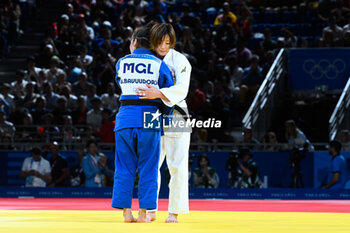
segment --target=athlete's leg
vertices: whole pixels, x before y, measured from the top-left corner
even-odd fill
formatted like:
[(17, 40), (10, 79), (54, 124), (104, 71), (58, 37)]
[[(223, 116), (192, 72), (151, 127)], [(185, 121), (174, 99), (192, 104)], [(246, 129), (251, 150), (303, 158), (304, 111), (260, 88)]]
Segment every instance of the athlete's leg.
[[(115, 135), (116, 140), (115, 165), (115, 173), (113, 190), (112, 203), (112, 207), (118, 208), (127, 209), (131, 208), (133, 188), (135, 176), (136, 171), (137, 159), (135, 151), (133, 144), (133, 129), (125, 129), (118, 131)], [(130, 222), (133, 218), (131, 212), (125, 210), (123, 214), (126, 222)]]
[[(166, 155), (164, 145), (164, 136), (162, 136), (161, 139), (161, 150), (159, 162), (158, 173), (158, 185), (157, 198), (157, 202), (158, 200), (159, 194), (161, 183), (161, 176), (160, 169), (164, 161)], [(149, 220), (154, 221), (156, 220), (156, 211), (157, 209), (153, 210), (150, 210), (147, 215)]]
[(190, 139), (190, 132), (183, 132), (180, 137), (166, 137), (164, 143), (166, 147), (167, 154), (166, 159), (170, 174), (169, 191), (169, 205), (168, 209), (169, 215), (169, 222), (175, 222), (175, 219), (177, 219), (177, 214), (189, 213), (188, 186), (188, 162)]
[(158, 178), (158, 167), (160, 151), (160, 131), (151, 130), (143, 129), (138, 129), (137, 149), (138, 159), (139, 183), (139, 205), (140, 209), (157, 209), (157, 196), (158, 184), (157, 186)]

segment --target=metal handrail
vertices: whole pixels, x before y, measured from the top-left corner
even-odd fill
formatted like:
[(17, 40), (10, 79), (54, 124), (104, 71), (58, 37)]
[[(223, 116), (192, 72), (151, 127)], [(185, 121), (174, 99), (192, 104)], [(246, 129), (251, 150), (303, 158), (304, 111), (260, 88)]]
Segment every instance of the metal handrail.
[(350, 77), (345, 87), (346, 88), (344, 88), (335, 108), (330, 118), (329, 123), (329, 139), (332, 140), (336, 139), (338, 135), (340, 130), (345, 128), (349, 128), (350, 126), (349, 117), (350, 119), (349, 109), (350, 111)]
[[(267, 107), (268, 105), (273, 106), (274, 104), (274, 100), (273, 95), (277, 94), (278, 89), (281, 85), (283, 80), (280, 78), (283, 76), (285, 69), (285, 49), (281, 49), (271, 67), (257, 93), (254, 99), (242, 121), (243, 127), (251, 128), (257, 138), (261, 138), (265, 133), (271, 123), (271, 111), (268, 111)], [(260, 120), (265, 118), (265, 122), (258, 124), (258, 120)], [(264, 115), (261, 111), (265, 111)]]
[[(255, 147), (254, 151), (267, 151), (262, 148), (265, 146), (269, 146), (273, 145), (279, 147), (283, 151), (288, 151), (288, 143), (279, 143), (275, 144), (265, 143), (254, 144), (250, 143), (239, 143), (241, 142), (233, 143), (204, 143), (192, 142), (190, 145), (191, 151), (201, 151), (205, 152), (222, 151), (232, 151), (236, 150), (237, 151), (242, 147)], [(34, 146), (43, 147), (49, 145), (45, 142), (34, 142), (11, 143), (12, 149), (2, 147), (7, 145), (8, 147), (9, 143), (0, 142), (0, 151), (7, 151), (11, 150), (16, 151), (27, 151)], [(74, 147), (68, 147), (72, 145), (64, 142), (60, 143), (60, 145), (62, 150), (68, 150), (68, 151), (72, 150), (76, 151), (81, 149), (85, 149), (85, 144), (81, 142), (74, 144)], [(115, 150), (115, 143), (98, 143), (99, 150), (111, 151)], [(313, 146), (320, 148), (324, 148), (325, 151), (328, 143), (323, 143), (313, 143)]]

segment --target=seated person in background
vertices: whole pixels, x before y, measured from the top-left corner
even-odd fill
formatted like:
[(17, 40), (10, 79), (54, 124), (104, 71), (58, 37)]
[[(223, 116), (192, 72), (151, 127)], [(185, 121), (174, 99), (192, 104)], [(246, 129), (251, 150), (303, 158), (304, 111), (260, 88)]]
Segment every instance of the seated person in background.
[(20, 174), (20, 178), (26, 179), (25, 184), (26, 187), (46, 187), (47, 184), (50, 183), (51, 179), (51, 170), (50, 163), (45, 159), (41, 156), (41, 152), (40, 148), (36, 147), (34, 147), (31, 151), (31, 157), (28, 157), (24, 160)]
[(242, 170), (242, 177), (241, 182), (239, 186), (241, 188), (259, 188), (261, 187), (261, 183), (259, 175), (259, 171), (258, 167), (256, 163), (253, 159), (252, 157), (253, 157), (248, 148), (242, 148), (240, 151), (240, 155), (243, 161), (243, 164), (238, 160), (239, 165)]
[(349, 130), (345, 129), (343, 130), (341, 130), (340, 137), (340, 141), (342, 145), (342, 151), (350, 151), (350, 134)]
[(264, 137), (263, 142), (264, 143), (263, 148), (264, 151), (279, 151), (281, 149), (279, 145), (278, 147), (278, 143), (277, 138), (275, 133), (270, 131), (269, 133), (268, 131)]
[(288, 143), (288, 149), (292, 150), (293, 149), (306, 149), (309, 151), (314, 151), (314, 148), (310, 142), (306, 137), (304, 133), (298, 128), (297, 128), (296, 124), (294, 120), (287, 120), (285, 123), (285, 129), (286, 127), (285, 136)]
[(251, 150), (258, 150), (259, 148), (259, 142), (258, 140), (254, 138), (253, 134), (253, 130), (249, 127), (244, 127), (242, 133), (243, 136), (242, 141), (238, 142), (243, 146), (249, 148)]
[(196, 168), (193, 172), (194, 187), (197, 188), (218, 188), (219, 184), (219, 177), (214, 168), (209, 167), (210, 163), (209, 159), (207, 154), (201, 154), (198, 159), (198, 168)]
[(55, 141), (50, 144), (50, 151), (51, 159), (50, 157), (51, 173), (52, 179), (48, 186), (52, 187), (63, 186), (67, 186), (68, 170), (68, 164), (65, 158), (62, 157), (59, 153), (59, 144)]
[(341, 149), (342, 146), (340, 142), (334, 140), (329, 143), (329, 147), (328, 149), (329, 153), (332, 157), (330, 174), (328, 178), (328, 184), (327, 184), (322, 188), (329, 189), (344, 189), (347, 179), (347, 167), (345, 159), (340, 153)]
[(240, 104), (244, 105), (246, 107), (255, 96), (260, 87), (261, 83), (263, 82), (264, 78), (262, 71), (262, 69), (259, 65), (259, 56), (255, 55), (253, 55), (250, 61), (250, 66), (244, 69), (244, 73), (242, 78), (240, 90)]
[(77, 153), (78, 164), (72, 168), (71, 173), (70, 181), (70, 185), (73, 187), (77, 187), (84, 186), (85, 182), (85, 176), (82, 165), (82, 161), (85, 155), (85, 152), (82, 150), (78, 150)]
[(100, 158), (98, 162), (98, 166), (102, 172), (101, 178), (102, 176), (102, 182), (105, 184), (102, 186), (113, 186), (114, 180), (114, 171), (109, 168), (107, 164), (107, 158), (105, 154), (101, 153), (99, 153), (99, 156)]
[(85, 176), (85, 187), (101, 187), (105, 184), (104, 183), (102, 179), (102, 171), (98, 163), (100, 157), (98, 153), (98, 149), (97, 144), (95, 141), (88, 141), (87, 144), (87, 148), (88, 152), (86, 156), (84, 157), (82, 161), (82, 165)]

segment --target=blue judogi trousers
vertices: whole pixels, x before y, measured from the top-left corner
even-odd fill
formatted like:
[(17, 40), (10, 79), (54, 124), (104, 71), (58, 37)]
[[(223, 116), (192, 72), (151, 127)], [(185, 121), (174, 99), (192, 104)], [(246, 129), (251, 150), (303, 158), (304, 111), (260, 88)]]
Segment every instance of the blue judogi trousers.
[(139, 128), (127, 128), (116, 131), (115, 134), (116, 146), (115, 157), (115, 172), (112, 202), (112, 207), (119, 208), (131, 208), (133, 192), (134, 182), (137, 168), (139, 173), (138, 196), (140, 209), (157, 209), (157, 192), (158, 166), (160, 154), (160, 142), (161, 132), (156, 130)]

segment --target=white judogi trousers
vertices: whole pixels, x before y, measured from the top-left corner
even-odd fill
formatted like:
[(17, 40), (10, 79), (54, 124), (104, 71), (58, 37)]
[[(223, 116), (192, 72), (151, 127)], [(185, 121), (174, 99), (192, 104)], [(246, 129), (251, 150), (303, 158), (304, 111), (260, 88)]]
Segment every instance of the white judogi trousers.
[[(166, 160), (170, 175), (169, 190), (169, 202), (168, 211), (169, 213), (178, 214), (189, 213), (189, 203), (188, 170), (188, 166), (190, 139), (191, 132), (183, 132), (175, 136), (171, 135), (165, 135), (161, 137), (161, 152), (159, 164), (159, 168), (161, 167), (165, 158)], [(158, 196), (159, 192), (161, 183), (161, 177), (160, 170), (158, 170)]]

